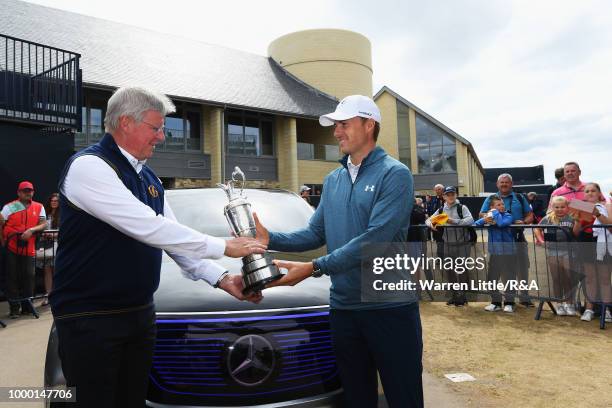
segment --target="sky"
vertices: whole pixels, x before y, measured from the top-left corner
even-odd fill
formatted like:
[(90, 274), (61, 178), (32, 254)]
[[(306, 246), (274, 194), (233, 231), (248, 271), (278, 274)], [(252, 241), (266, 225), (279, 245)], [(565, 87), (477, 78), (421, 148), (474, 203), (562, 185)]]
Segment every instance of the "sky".
[(71, 0), (29, 0), (30, 2), (191, 38), (266, 56), (269, 43), (280, 36), (295, 31), (317, 28), (340, 28), (358, 32), (369, 38), (372, 44), (374, 92), (386, 85), (470, 141), (484, 167), (532, 166), (543, 164), (547, 183), (554, 183), (554, 169), (569, 161), (576, 161), (581, 165), (583, 181), (598, 181), (606, 192), (612, 189), (612, 109), (612, 1), (453, 0), (422, 1), (307, 0), (212, 1), (178, 0), (169, 1), (109, 0), (102, 2)]

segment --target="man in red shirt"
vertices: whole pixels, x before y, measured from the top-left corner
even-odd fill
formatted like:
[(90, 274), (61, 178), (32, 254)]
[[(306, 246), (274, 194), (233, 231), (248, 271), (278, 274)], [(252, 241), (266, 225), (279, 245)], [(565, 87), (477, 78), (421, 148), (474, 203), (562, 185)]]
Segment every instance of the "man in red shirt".
[(21, 309), (21, 314), (34, 313), (27, 298), (32, 298), (34, 290), (35, 252), (36, 233), (44, 231), (46, 224), (46, 216), (43, 204), (33, 201), (34, 188), (31, 182), (24, 181), (19, 184), (17, 193), (18, 199), (5, 205), (0, 212), (0, 227), (2, 244), (7, 247), (6, 256), (6, 269), (7, 273), (6, 282), (6, 293), (10, 306), (9, 318), (17, 318)]

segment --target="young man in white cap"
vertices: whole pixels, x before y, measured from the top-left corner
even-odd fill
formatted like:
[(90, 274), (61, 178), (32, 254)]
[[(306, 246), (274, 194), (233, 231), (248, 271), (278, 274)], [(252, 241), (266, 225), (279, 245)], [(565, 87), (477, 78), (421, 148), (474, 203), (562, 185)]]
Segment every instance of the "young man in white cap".
[[(377, 105), (369, 97), (354, 95), (343, 98), (334, 112), (319, 117), (322, 126), (335, 126), (334, 133), (344, 157), (339, 162), (343, 165), (326, 176), (320, 203), (307, 228), (290, 233), (269, 232), (258, 223), (257, 237), (271, 249), (291, 252), (311, 250), (326, 245), (328, 254), (308, 262), (292, 262), (278, 261), (278, 265), (289, 270), (284, 277), (269, 286), (294, 285), (309, 277), (330, 276), (332, 283), (330, 291), (330, 320), (335, 352), (347, 406), (373, 408), (377, 406), (378, 394), (377, 371), (381, 378), (386, 397), (390, 407), (422, 407), (422, 343), (420, 318), (416, 296), (407, 296), (402, 302), (368, 303), (362, 301), (361, 280), (369, 277), (361, 272), (362, 248), (379, 243), (405, 242), (410, 222), (411, 209), (414, 201), (412, 175), (407, 167), (391, 157), (376, 143), (380, 127), (381, 116)], [(393, 352), (399, 345), (401, 352)]]

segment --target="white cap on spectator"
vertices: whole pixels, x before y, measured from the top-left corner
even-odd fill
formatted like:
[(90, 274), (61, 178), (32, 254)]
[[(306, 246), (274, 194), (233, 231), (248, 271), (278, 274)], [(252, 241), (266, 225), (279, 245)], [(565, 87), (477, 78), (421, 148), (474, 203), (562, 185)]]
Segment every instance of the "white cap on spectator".
[(372, 119), (379, 123), (381, 122), (381, 117), (380, 110), (372, 99), (368, 97), (360, 95), (350, 95), (341, 100), (334, 112), (320, 116), (319, 121), (322, 126), (333, 126), (335, 121), (340, 121), (350, 119), (354, 117), (360, 117)]
[(300, 188), (300, 193), (301, 193), (305, 191), (309, 191), (312, 189), (308, 187), (309, 186), (303, 185)]

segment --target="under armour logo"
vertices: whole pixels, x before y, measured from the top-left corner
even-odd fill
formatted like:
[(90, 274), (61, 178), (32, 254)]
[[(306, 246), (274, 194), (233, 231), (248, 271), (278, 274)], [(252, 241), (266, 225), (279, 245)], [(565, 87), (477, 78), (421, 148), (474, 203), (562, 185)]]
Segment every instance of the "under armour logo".
[(373, 192), (375, 187), (375, 185), (366, 185), (364, 191), (368, 191)]

